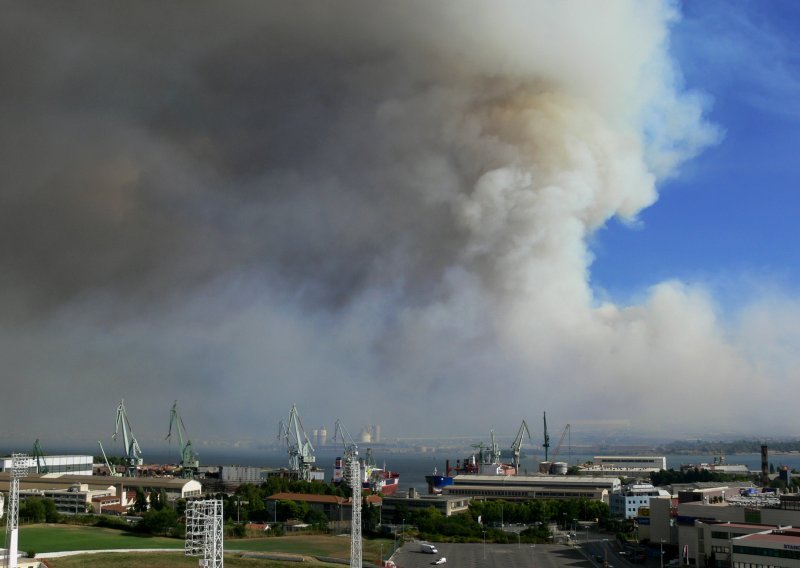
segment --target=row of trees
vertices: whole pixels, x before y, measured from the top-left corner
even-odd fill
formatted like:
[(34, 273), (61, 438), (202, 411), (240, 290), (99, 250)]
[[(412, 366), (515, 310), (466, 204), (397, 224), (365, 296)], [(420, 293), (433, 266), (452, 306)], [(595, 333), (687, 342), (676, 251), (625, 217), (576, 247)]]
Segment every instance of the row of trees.
[(752, 475), (736, 475), (720, 473), (698, 468), (694, 468), (683, 471), (671, 469), (667, 470), (661, 470), (650, 474), (651, 481), (654, 486), (661, 486), (679, 483), (708, 482), (749, 481), (752, 479)]
[(23, 520), (35, 523), (47, 522), (48, 523), (55, 523), (59, 521), (60, 516), (52, 499), (34, 496), (26, 498), (20, 502), (19, 511), (19, 517)]
[(514, 523), (525, 524), (530, 527), (520, 532), (519, 542), (545, 542), (550, 536), (550, 525), (554, 523), (568, 527), (574, 522), (587, 520), (596, 521), (602, 525), (609, 521), (609, 507), (603, 503), (586, 499), (574, 499), (561, 501), (546, 501), (510, 502), (499, 500), (472, 502), (466, 514), (447, 517), (434, 508), (412, 511), (400, 506), (395, 511), (393, 522), (399, 523), (402, 519), (407, 524), (416, 525), (422, 539), (436, 540), (473, 541), (485, 538), (490, 541), (504, 543), (516, 537), (493, 527), (502, 523)]

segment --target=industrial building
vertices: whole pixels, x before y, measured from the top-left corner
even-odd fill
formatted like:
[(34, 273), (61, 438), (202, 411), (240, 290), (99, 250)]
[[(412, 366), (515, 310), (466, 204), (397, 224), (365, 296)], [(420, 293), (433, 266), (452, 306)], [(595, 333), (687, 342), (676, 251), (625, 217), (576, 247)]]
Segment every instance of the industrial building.
[(464, 496), (488, 499), (500, 499), (512, 501), (523, 501), (541, 499), (574, 499), (585, 498), (609, 503), (610, 494), (621, 492), (621, 483), (618, 478), (610, 477), (554, 476), (541, 475), (537, 476), (514, 476), (461, 474), (453, 477), (453, 484), (442, 488), (442, 494), (449, 496)]
[[(657, 497), (650, 499), (649, 518), (643, 519), (646, 531), (640, 531), (640, 538), (649, 538), (651, 542), (668, 542), (686, 551), (690, 564), (700, 567), (710, 566), (712, 557), (717, 566), (724, 565), (730, 558), (720, 558), (720, 554), (730, 554), (730, 542), (725, 541), (747, 534), (800, 525), (800, 495), (779, 495), (769, 492), (759, 492), (754, 488), (738, 488), (725, 485), (707, 486), (679, 492), (677, 497)], [(747, 561), (754, 566), (786, 566), (762, 558), (760, 563)], [(775, 535), (767, 539), (761, 539), (765, 543), (779, 540)]]
[(112, 484), (104, 488), (90, 489), (86, 483), (74, 483), (68, 488), (32, 489), (19, 490), (20, 502), (32, 497), (39, 497), (52, 500), (58, 512), (62, 514), (83, 514), (89, 512), (96, 512), (92, 501), (101, 498), (116, 498), (117, 488)]
[(738, 537), (732, 539), (733, 555), (733, 568), (800, 568), (800, 529), (795, 529), (791, 527), (778, 527), (773, 529)]
[[(87, 455), (48, 455), (38, 460), (31, 456), (28, 461), (28, 468), (30, 473), (41, 473), (58, 474), (91, 476), (93, 473), (93, 456)], [(12, 463), (12, 457), (4, 457), (0, 459), (0, 472), (7, 472), (11, 469)]]
[(616, 476), (641, 479), (648, 478), (650, 473), (666, 469), (666, 456), (594, 456), (592, 462), (579, 467), (579, 475)]
[[(312, 509), (322, 513), (332, 522), (350, 521), (352, 517), (352, 500), (334, 495), (312, 494), (281, 492), (269, 496), (265, 501), (267, 512), (277, 519), (277, 504), (281, 501), (289, 501), (306, 503)], [(382, 498), (376, 495), (370, 495), (365, 498), (369, 506), (381, 506)]]
[(406, 492), (399, 492), (394, 495), (383, 497), (383, 513), (386, 518), (390, 518), (398, 508), (402, 508), (408, 511), (423, 510), (434, 508), (444, 516), (450, 516), (457, 514), (466, 512), (472, 499), (471, 497), (454, 495), (422, 495), (417, 492), (413, 488)]
[[(88, 494), (83, 496), (85, 503), (90, 503), (94, 495), (93, 491), (108, 491), (109, 487), (115, 487), (114, 495), (121, 495), (125, 492), (141, 490), (146, 493), (163, 490), (170, 501), (181, 498), (183, 499), (201, 496), (202, 490), (200, 482), (194, 479), (170, 478), (92, 476), (56, 475), (49, 474), (45, 475), (30, 475), (20, 479), (20, 494), (27, 492), (37, 492), (41, 494), (52, 491), (67, 491), (72, 489), (72, 493), (80, 495), (83, 491)], [(7, 491), (10, 475), (7, 471), (0, 474), (0, 489)], [(73, 496), (66, 501), (82, 498)], [(76, 486), (82, 489), (76, 490)]]
[(650, 501), (652, 497), (668, 497), (671, 495), (665, 490), (655, 488), (652, 484), (634, 483), (626, 486), (621, 492), (610, 495), (609, 501), (610, 511), (611, 515), (618, 518), (631, 519), (636, 517), (640, 508), (649, 506)]

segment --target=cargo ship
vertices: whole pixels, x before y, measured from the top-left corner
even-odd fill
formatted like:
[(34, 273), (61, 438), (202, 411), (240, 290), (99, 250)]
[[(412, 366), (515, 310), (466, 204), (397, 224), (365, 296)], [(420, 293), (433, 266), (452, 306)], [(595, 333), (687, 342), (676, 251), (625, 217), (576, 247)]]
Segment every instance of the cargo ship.
[[(400, 474), (387, 469), (385, 464), (383, 468), (376, 467), (371, 452), (368, 448), (366, 458), (360, 460), (361, 464), (361, 475), (362, 491), (365, 493), (381, 493), (385, 495), (393, 495), (398, 490)], [(339, 484), (345, 481), (344, 462), (342, 457), (335, 458), (333, 483)]]
[(480, 444), (478, 453), (467, 457), (463, 461), (457, 460), (455, 468), (451, 467), (449, 459), (446, 461), (445, 474), (441, 475), (435, 469), (432, 475), (426, 475), (425, 479), (428, 485), (429, 494), (440, 494), (443, 488), (454, 484), (454, 475), (467, 474), (474, 474), (490, 476), (503, 476), (516, 475), (517, 471), (513, 465), (501, 463), (499, 448), (489, 452), (484, 446)]

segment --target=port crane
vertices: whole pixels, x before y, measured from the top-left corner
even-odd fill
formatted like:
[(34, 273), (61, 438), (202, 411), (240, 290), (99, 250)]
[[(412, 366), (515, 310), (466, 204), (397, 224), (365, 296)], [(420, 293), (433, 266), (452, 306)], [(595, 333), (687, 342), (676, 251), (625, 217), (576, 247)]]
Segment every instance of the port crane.
[(290, 471), (297, 474), (299, 479), (307, 481), (311, 481), (311, 470), (315, 462), (314, 449), (304, 430), (295, 404), (293, 403), (287, 422), (279, 422), (279, 429), (278, 438), (284, 440), (287, 446), (287, 450), (289, 455), (289, 467)]
[(126, 452), (126, 476), (131, 477), (136, 477), (137, 466), (142, 465), (143, 461), (141, 449), (133, 433), (124, 405), (124, 398), (120, 403), (117, 409), (116, 422), (116, 429), (111, 439), (116, 440), (121, 428)]
[(496, 440), (494, 428), (490, 430), (491, 450), (490, 449), (491, 463), (499, 463), (501, 459), (501, 452), (500, 447)]
[(119, 477), (122, 475), (116, 471), (116, 468), (113, 468), (109, 462), (101, 442), (98, 441), (102, 456), (104, 460), (106, 466), (109, 472), (109, 475), (115, 477)]
[[(361, 512), (361, 466), (358, 456), (358, 446), (344, 425), (337, 419), (334, 432), (334, 440), (340, 438), (344, 446), (344, 457), (347, 474), (346, 478), (352, 490), (351, 540), (350, 561), (351, 568), (360, 568), (362, 563)], [(371, 453), (368, 449), (368, 456), (371, 457)]]
[(341, 439), (344, 446), (344, 455), (346, 462), (354, 458), (358, 459), (358, 448), (356, 443), (344, 425), (337, 419), (334, 432), (334, 440)]
[(527, 434), (528, 440), (532, 439), (527, 423), (523, 420), (515, 439), (511, 446), (511, 450), (514, 467), (517, 474), (519, 474), (521, 447), (525, 434)]
[(171, 440), (173, 426), (177, 433), (180, 447), (182, 476), (185, 478), (193, 477), (197, 471), (199, 466), (199, 456), (194, 450), (191, 442), (186, 435), (186, 431), (185, 426), (177, 408), (177, 399), (174, 403), (170, 412), (170, 421), (169, 430), (165, 440)]
[(37, 465), (37, 472), (40, 474), (45, 474), (49, 473), (49, 469), (46, 463), (44, 454), (39, 439), (37, 438), (34, 443), (33, 448), (33, 457), (35, 458)]

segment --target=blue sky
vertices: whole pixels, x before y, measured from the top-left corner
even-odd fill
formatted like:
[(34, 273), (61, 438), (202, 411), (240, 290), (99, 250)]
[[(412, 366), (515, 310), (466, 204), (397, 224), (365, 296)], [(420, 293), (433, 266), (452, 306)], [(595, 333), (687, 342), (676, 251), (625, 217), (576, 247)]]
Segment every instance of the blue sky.
[(618, 301), (626, 302), (650, 285), (671, 278), (710, 286), (723, 309), (747, 300), (756, 281), (795, 295), (800, 288), (800, 268), (797, 263), (796, 235), (800, 197), (797, 193), (800, 165), (797, 155), (800, 144), (800, 48), (797, 32), (800, 28), (800, 3), (787, 1), (779, 2), (685, 2), (682, 7), (683, 17), (672, 28), (671, 50), (681, 68), (687, 88), (700, 91), (709, 97), (708, 118), (725, 131), (723, 140), (683, 166), (678, 176), (661, 184), (659, 201), (639, 215), (640, 223), (634, 227), (614, 221), (595, 235), (592, 249), (596, 258), (592, 268), (592, 283)]

